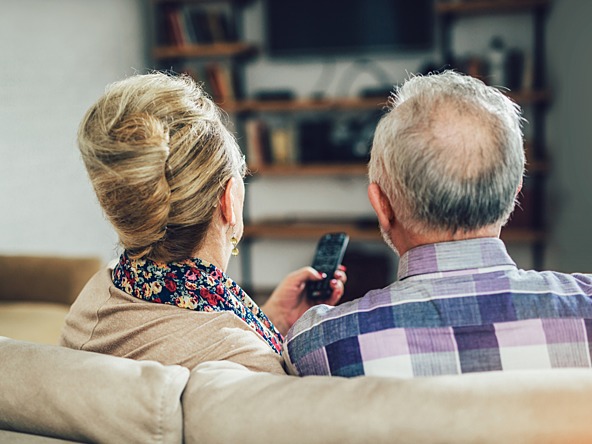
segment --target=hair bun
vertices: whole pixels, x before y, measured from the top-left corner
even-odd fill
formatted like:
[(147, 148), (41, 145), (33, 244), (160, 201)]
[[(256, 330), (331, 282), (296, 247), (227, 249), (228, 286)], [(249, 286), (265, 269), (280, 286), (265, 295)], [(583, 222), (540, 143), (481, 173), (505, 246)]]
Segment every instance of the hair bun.
[(215, 212), (224, 185), (230, 177), (239, 173), (242, 163), (241, 153), (232, 135), (221, 122), (219, 109), (190, 77), (177, 77), (159, 73), (134, 76), (110, 85), (103, 96), (90, 108), (81, 124), (78, 136), (80, 150), (98, 199), (105, 213), (117, 232), (122, 245), (132, 257), (146, 256), (154, 259), (166, 261), (190, 257), (203, 239)]
[(110, 134), (114, 141), (131, 146), (158, 147), (165, 147), (168, 153), (168, 131), (160, 120), (154, 116), (147, 113), (138, 113), (127, 116), (111, 129)]
[(169, 152), (169, 136), (167, 127), (160, 119), (147, 113), (134, 113), (121, 118), (110, 126), (101, 124), (100, 120), (89, 119), (86, 123), (85, 132), (93, 134), (90, 138), (80, 138), (81, 149), (94, 187), (102, 207), (118, 233), (121, 242), (131, 254), (142, 256), (149, 253), (152, 245), (162, 240), (166, 234), (165, 227), (167, 223), (170, 210), (170, 188), (166, 176), (166, 163)]

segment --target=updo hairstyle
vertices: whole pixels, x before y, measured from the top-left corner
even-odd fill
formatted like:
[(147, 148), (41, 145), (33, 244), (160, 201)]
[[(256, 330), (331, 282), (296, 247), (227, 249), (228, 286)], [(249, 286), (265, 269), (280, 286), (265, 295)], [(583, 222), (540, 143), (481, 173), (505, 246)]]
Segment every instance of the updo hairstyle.
[(245, 167), (242, 154), (234, 138), (222, 122), (220, 110), (190, 77), (154, 73), (134, 76), (110, 85), (103, 96), (89, 109), (80, 126), (78, 137), (79, 148), (97, 197), (105, 213), (117, 232), (122, 246), (132, 258), (145, 258), (165, 262), (189, 258), (202, 243), (226, 183), (231, 177), (243, 175)]

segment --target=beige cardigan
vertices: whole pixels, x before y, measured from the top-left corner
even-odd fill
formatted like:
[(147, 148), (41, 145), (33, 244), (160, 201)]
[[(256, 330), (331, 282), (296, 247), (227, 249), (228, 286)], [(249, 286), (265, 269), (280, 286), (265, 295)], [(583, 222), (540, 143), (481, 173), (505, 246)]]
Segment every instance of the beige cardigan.
[(274, 352), (264, 340), (237, 316), (230, 312), (214, 313), (198, 312), (173, 306), (144, 301), (129, 295), (115, 287), (111, 281), (111, 269), (104, 269), (91, 278), (71, 307), (61, 333), (60, 344), (69, 348), (91, 351), (139, 360), (154, 360), (166, 364), (178, 364), (192, 369), (202, 362), (223, 360), (235, 362), (255, 371), (284, 374), (282, 358)]

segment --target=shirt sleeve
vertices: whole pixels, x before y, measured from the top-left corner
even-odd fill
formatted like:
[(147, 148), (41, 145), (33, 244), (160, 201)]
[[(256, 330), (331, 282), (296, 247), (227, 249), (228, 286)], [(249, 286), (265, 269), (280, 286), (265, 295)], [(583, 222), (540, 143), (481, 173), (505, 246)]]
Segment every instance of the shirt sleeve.
[(308, 375), (329, 375), (330, 373), (325, 346), (326, 335), (324, 333), (324, 324), (328, 315), (334, 312), (335, 308), (327, 305), (322, 304), (310, 308), (292, 327), (286, 336), (283, 346), (283, 354), (286, 370), (289, 374), (301, 376)]
[(286, 373), (290, 374), (291, 375), (300, 376), (300, 374), (297, 369), (295, 365), (292, 362), (287, 345), (287, 341), (285, 341), (283, 345), (283, 351), (284, 365)]

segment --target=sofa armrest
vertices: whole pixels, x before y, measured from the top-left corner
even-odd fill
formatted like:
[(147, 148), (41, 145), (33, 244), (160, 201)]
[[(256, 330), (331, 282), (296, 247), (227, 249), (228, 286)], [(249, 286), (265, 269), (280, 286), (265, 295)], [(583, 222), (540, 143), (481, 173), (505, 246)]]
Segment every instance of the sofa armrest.
[(181, 394), (186, 385), (190, 370), (179, 366), (167, 366), (151, 361), (139, 361), (54, 346), (29, 343), (0, 337), (0, 429), (10, 430), (83, 442), (110, 443), (114, 442), (137, 443), (182, 443), (182, 417)]
[[(297, 377), (253, 373), (238, 364), (227, 362), (209, 362), (195, 367), (183, 396), (185, 439), (187, 443), (265, 442), (282, 443), (304, 442), (309, 443), (474, 443), (518, 442), (523, 443), (568, 443), (592, 442), (592, 429), (589, 424), (592, 416), (592, 372), (586, 369), (494, 373), (410, 379), (367, 377), (350, 379), (319, 377)], [(232, 412), (232, 427), (228, 423), (229, 408)]]
[(93, 257), (81, 257), (77, 258), (32, 256), (0, 256), (0, 301), (35, 302), (51, 302), (60, 303), (70, 306), (86, 283), (101, 267), (101, 260)]

